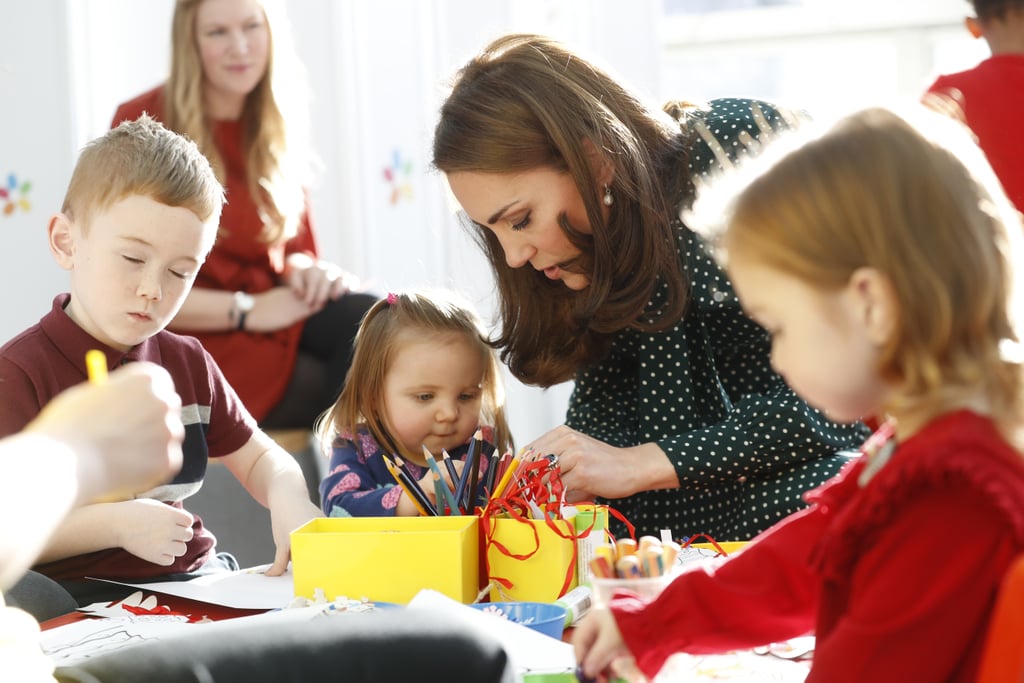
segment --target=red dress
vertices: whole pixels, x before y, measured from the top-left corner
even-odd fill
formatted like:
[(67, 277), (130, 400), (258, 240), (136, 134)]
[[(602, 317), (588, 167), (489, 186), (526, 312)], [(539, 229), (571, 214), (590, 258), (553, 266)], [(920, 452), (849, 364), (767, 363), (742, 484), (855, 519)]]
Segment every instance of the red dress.
[[(938, 681), (973, 682), (998, 586), (1012, 559), (1024, 551), (1024, 459), (1001, 438), (990, 420), (965, 410), (944, 415), (892, 450), (890, 457), (863, 486), (858, 479), (874, 457), (861, 457), (835, 478), (806, 497), (813, 506), (792, 515), (758, 537), (752, 544), (714, 569), (698, 569), (681, 575), (647, 608), (637, 599), (624, 596), (613, 601), (612, 610), (624, 638), (642, 670), (652, 679), (672, 652), (710, 653), (747, 648), (812, 632), (817, 636), (813, 664), (807, 683)], [(865, 453), (878, 444), (883, 428), (865, 446)]]
[(957, 73), (941, 76), (928, 88), (928, 92), (951, 96), (962, 110), (967, 124), (975, 134), (993, 169), (1000, 180), (1008, 197), (1020, 211), (1024, 211), (1024, 128), (1021, 124), (1021, 113), (1024, 108), (1024, 54), (997, 54), (983, 61), (974, 68)]
[[(247, 184), (241, 121), (216, 121), (213, 130), (215, 142), (223, 160), (227, 176), (225, 186), (227, 201), (223, 209), (217, 241), (197, 277), (194, 287), (257, 294), (277, 286), (288, 255), (301, 252), (317, 257), (318, 250), (307, 206), (295, 237), (283, 244), (267, 245), (258, 239), (263, 227)], [(219, 332), (175, 330), (197, 337), (217, 362), (223, 373), (252, 415), (259, 421), (281, 400), (293, 371), (304, 321), (299, 321), (289, 327), (269, 333), (230, 331)], [(134, 120), (144, 112), (160, 121), (164, 114), (163, 86), (159, 86), (119, 106), (113, 120), (115, 126), (123, 120)]]

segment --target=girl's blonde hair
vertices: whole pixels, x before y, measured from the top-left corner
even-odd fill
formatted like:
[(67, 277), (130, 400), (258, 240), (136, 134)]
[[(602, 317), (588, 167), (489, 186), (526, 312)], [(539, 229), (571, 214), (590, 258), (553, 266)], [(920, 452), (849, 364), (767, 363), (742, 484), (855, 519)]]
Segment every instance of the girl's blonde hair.
[(725, 215), (724, 226), (709, 230), (718, 240), (718, 257), (727, 262), (730, 249), (758, 259), (829, 292), (844, 287), (855, 270), (867, 267), (879, 271), (890, 281), (898, 316), (890, 338), (881, 350), (878, 373), (899, 390), (897, 404), (884, 407), (887, 412), (936, 412), (959, 404), (965, 395), (983, 394), (1003, 431), (1014, 440), (1022, 421), (1022, 362), (1016, 351), (1019, 341), (1020, 276), (1014, 260), (1021, 258), (1022, 224), (979, 148), (962, 124), (921, 107), (900, 113), (886, 108), (868, 108), (844, 117), (822, 133), (798, 136), (773, 143), (762, 159), (699, 198), (691, 225), (702, 224), (701, 216)]
[[(281, 0), (261, 0), (269, 34), (267, 72), (246, 99), (242, 115), (247, 178), (250, 192), (255, 201), (264, 224), (261, 236), (266, 243), (271, 244), (294, 236), (305, 207), (304, 187), (309, 181), (308, 113), (305, 71), (292, 46), (290, 29)], [(210, 160), (221, 182), (226, 181), (226, 171), (213, 137), (213, 123), (206, 114), (203, 96), (204, 75), (198, 46), (196, 21), (199, 7), (205, 0), (177, 0), (172, 23), (172, 49), (170, 75), (165, 85), (165, 120), (168, 127), (191, 138)]]
[[(470, 305), (452, 291), (420, 291), (391, 294), (375, 303), (365, 314), (356, 337), (353, 357), (342, 392), (337, 401), (318, 421), (317, 431), (325, 452), (330, 452), (330, 445), (336, 436), (354, 436), (363, 425), (386, 452), (405, 455), (404, 450), (388, 429), (383, 416), (384, 407), (382, 403), (386, 378), (394, 358), (406, 340), (455, 335), (460, 335), (475, 345), (483, 360), (482, 396), (480, 422), (494, 428), (494, 446), (501, 452), (512, 448), (513, 444), (505, 412), (505, 401), (500, 365), (479, 318)], [(358, 439), (354, 439), (357, 447), (361, 447)]]

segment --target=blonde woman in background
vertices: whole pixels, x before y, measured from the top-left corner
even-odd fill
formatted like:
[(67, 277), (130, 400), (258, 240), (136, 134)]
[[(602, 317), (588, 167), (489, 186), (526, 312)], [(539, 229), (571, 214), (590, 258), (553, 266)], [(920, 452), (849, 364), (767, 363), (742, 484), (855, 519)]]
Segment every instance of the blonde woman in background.
[(171, 69), (167, 82), (119, 106), (112, 125), (146, 112), (175, 131), (192, 138), (212, 162), (229, 198), (223, 212), (218, 240), (170, 329), (197, 337), (216, 361), (251, 413), (264, 429), (312, 428), (317, 416), (330, 406), (344, 381), (359, 320), (377, 297), (357, 292), (358, 280), (334, 264), (320, 259), (307, 193), (310, 171), (304, 70), (292, 48), (288, 23), (281, 2), (274, 0), (178, 0), (173, 16)]

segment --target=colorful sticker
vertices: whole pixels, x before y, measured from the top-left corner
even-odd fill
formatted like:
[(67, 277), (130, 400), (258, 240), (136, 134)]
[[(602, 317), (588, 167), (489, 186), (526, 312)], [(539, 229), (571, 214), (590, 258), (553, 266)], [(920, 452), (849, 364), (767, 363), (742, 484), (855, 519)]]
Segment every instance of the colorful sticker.
[(413, 192), (411, 181), (413, 164), (411, 160), (403, 160), (401, 152), (398, 148), (394, 148), (392, 156), (391, 165), (383, 169), (383, 175), (390, 188), (389, 204), (397, 205), (403, 198), (412, 202)]
[(27, 213), (31, 210), (31, 204), (29, 200), (28, 195), (31, 190), (31, 181), (25, 180), (19, 182), (15, 173), (11, 172), (8, 176), (4, 185), (0, 187), (0, 204), (2, 204), (2, 216), (11, 216), (18, 208)]

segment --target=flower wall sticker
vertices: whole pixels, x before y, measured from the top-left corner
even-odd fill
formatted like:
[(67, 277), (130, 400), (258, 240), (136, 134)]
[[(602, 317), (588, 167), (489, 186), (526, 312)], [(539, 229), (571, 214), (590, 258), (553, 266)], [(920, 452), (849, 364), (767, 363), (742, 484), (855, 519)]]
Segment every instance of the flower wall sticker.
[(403, 198), (411, 202), (413, 195), (411, 180), (413, 166), (411, 160), (403, 160), (401, 152), (398, 148), (394, 148), (392, 155), (391, 165), (383, 169), (383, 175), (390, 188), (389, 204), (397, 205)]
[(16, 175), (13, 172), (8, 175), (5, 185), (0, 186), (0, 203), (2, 203), (2, 216), (10, 216), (19, 208), (25, 212), (31, 211), (31, 204), (29, 200), (28, 195), (31, 189), (31, 181), (25, 180), (19, 182)]

